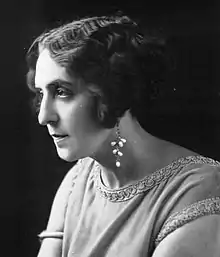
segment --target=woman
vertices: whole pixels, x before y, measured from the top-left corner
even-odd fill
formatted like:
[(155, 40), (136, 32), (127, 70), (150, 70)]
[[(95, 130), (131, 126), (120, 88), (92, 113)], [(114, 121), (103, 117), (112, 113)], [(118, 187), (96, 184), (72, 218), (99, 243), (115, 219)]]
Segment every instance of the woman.
[(36, 39), (30, 49), (27, 56), (29, 68), (27, 79), (29, 87), (37, 94), (38, 119), (40, 124), (46, 126), (50, 135), (54, 141), (59, 156), (68, 162), (78, 161), (65, 177), (55, 197), (47, 229), (39, 235), (42, 242), (38, 257), (77, 256), (88, 257), (139, 256), (152, 257), (220, 256), (220, 183), (219, 162), (202, 156), (192, 151), (152, 135), (141, 125), (152, 105), (152, 94), (157, 81), (162, 79), (166, 73), (167, 62), (164, 41), (143, 32), (138, 24), (126, 16), (115, 16), (113, 17), (94, 17), (77, 20), (43, 34)]

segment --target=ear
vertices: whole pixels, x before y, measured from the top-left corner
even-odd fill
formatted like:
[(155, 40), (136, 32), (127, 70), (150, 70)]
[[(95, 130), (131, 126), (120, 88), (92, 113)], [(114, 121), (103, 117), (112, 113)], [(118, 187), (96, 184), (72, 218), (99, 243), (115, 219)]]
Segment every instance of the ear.
[(103, 92), (101, 90), (99, 86), (93, 83), (88, 83), (87, 86), (88, 92), (92, 95), (98, 96), (101, 97), (103, 96)]
[(98, 104), (97, 109), (98, 113), (98, 117), (100, 121), (103, 121), (107, 112), (107, 106), (99, 101)]
[(105, 113), (107, 109), (107, 108), (102, 102), (102, 100), (103, 94), (99, 87), (95, 84), (91, 83), (90, 82), (87, 86), (88, 91), (91, 96), (94, 97), (95, 102), (95, 106), (97, 114), (99, 121), (103, 121), (104, 119)]

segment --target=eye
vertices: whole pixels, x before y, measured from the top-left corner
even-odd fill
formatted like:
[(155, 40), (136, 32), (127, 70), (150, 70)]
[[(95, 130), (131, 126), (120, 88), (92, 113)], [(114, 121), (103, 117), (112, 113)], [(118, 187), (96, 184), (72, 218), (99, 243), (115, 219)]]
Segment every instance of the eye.
[(42, 90), (35, 90), (35, 94), (33, 98), (32, 99), (32, 104), (34, 105), (32, 105), (36, 112), (37, 113), (39, 112), (41, 104), (43, 98), (43, 94)]
[(35, 93), (35, 98), (38, 104), (40, 104), (42, 100), (43, 96), (43, 94), (42, 90), (37, 90)]
[(54, 91), (55, 96), (59, 97), (60, 98), (71, 98), (69, 97), (73, 96), (73, 92), (70, 90), (63, 87), (59, 87), (61, 86), (55, 88), (55, 93)]

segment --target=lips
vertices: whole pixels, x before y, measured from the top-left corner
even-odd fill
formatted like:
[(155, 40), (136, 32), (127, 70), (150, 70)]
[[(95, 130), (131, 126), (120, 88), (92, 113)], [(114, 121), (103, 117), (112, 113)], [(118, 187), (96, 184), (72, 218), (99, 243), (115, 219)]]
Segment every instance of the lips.
[(68, 135), (54, 134), (51, 135), (52, 137), (55, 141), (59, 141), (65, 139), (67, 136), (68, 138)]
[(57, 138), (62, 138), (68, 136), (66, 135), (56, 134), (52, 134), (52, 137)]

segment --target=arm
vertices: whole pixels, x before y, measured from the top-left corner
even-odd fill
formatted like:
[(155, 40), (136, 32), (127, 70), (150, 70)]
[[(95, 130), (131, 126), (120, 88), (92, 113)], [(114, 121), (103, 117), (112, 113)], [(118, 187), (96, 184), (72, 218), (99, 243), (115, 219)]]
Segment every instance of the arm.
[(62, 241), (61, 239), (53, 238), (47, 238), (43, 240), (40, 250), (37, 257), (61, 257)]
[(41, 244), (40, 250), (37, 257), (61, 257), (62, 255), (63, 228), (65, 219), (66, 210), (68, 203), (68, 199), (74, 184), (77, 177), (78, 171), (79, 166), (76, 164), (67, 174), (63, 180), (58, 190), (54, 199), (49, 219), (47, 229), (38, 235), (42, 243)]
[(220, 215), (208, 215), (200, 218), (194, 221), (188, 223), (172, 232), (159, 243), (152, 256), (153, 257), (220, 257)]

